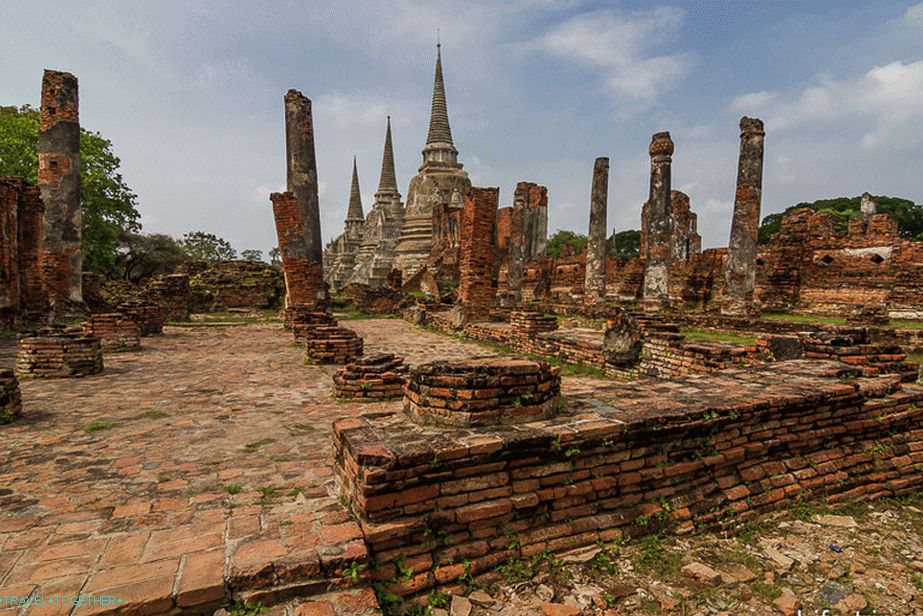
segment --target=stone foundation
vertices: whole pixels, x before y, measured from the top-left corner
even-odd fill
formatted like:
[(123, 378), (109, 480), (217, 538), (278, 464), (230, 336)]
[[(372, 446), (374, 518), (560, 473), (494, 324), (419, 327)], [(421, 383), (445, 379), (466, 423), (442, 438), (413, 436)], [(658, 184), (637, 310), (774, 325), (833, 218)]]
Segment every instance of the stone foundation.
[(118, 305), (117, 310), (126, 317), (132, 320), (138, 325), (141, 336), (147, 336), (160, 334), (163, 332), (164, 320), (163, 310), (157, 305), (145, 302), (127, 302)]
[(328, 311), (315, 309), (310, 311), (301, 311), (296, 314), (290, 315), (291, 322), (290, 325), (295, 341), (301, 343), (306, 342), (311, 336), (314, 329), (321, 326), (336, 326), (337, 322)]
[(557, 317), (551, 316), (546, 316), (542, 313), (515, 309), (510, 311), (509, 323), (514, 333), (525, 336), (530, 336), (538, 333), (555, 331), (558, 327)]
[(160, 306), (163, 312), (164, 319), (168, 321), (188, 321), (191, 309), (191, 292), (189, 282), (189, 276), (185, 274), (172, 274), (158, 277), (148, 282), (141, 294), (142, 299)]
[(103, 350), (109, 352), (140, 350), (140, 327), (135, 321), (121, 313), (92, 314), (90, 319), (82, 324), (82, 328), (85, 335), (98, 337)]
[(21, 378), (61, 378), (86, 376), (103, 372), (103, 358), (100, 339), (93, 335), (88, 335), (75, 328), (46, 328), (20, 334), (17, 343), (16, 374)]
[(363, 353), (363, 340), (355, 331), (334, 325), (312, 327), (306, 334), (306, 356), (309, 361), (320, 364), (343, 364), (360, 358)]
[(801, 498), (825, 497), (832, 505), (907, 494), (923, 488), (923, 386), (901, 385), (896, 377), (856, 378), (858, 371), (840, 363), (793, 361), (675, 381), (614, 386), (571, 401), (567, 410), (555, 418), (514, 426), (443, 428), (419, 425), (403, 413), (367, 415), (338, 421), (334, 427), (337, 483), (361, 524), (371, 561), (382, 563), (371, 575), (382, 580), (392, 575), (390, 561), (402, 557), (414, 576), (394, 591), (410, 594), (438, 585), (448, 586), (488, 571), (512, 558), (529, 557), (545, 550), (559, 551), (667, 529), (680, 534), (704, 527), (735, 525), (758, 513), (781, 509)]
[(21, 415), (22, 409), (22, 402), (19, 384), (14, 371), (10, 369), (0, 370), (0, 424), (9, 423)]
[(421, 365), (411, 370), (405, 390), (404, 411), (421, 423), (433, 423), (461, 426), (473, 426), (530, 421), (552, 416), (560, 400), (560, 380), (559, 371), (550, 367), (546, 362), (489, 357), (458, 361), (442, 361)]
[(383, 400), (400, 397), (403, 391), (407, 366), (403, 364), (403, 359), (392, 354), (380, 353), (363, 357), (339, 369), (333, 378), (335, 396), (339, 398), (356, 399)]

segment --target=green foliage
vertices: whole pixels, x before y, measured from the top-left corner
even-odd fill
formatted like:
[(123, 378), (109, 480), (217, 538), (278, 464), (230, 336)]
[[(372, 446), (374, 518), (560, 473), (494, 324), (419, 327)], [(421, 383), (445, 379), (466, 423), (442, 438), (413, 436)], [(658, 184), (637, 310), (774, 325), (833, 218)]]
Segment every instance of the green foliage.
[(278, 247), (274, 247), (269, 250), (268, 254), (271, 265), (281, 264), (281, 252)]
[(269, 612), (269, 607), (264, 605), (262, 601), (259, 601), (255, 603), (239, 601), (228, 608), (229, 616), (257, 616)]
[[(767, 243), (772, 234), (779, 231), (783, 216), (796, 209), (806, 207), (831, 216), (836, 233), (842, 233), (847, 230), (849, 221), (860, 217), (860, 197), (838, 197), (831, 199), (823, 199), (809, 203), (803, 202), (789, 207), (782, 213), (769, 214), (763, 219), (759, 231), (759, 244)], [(923, 240), (923, 204), (917, 204), (907, 199), (884, 196), (875, 196), (876, 212), (890, 214), (898, 223), (899, 231), (902, 237)]]
[(118, 424), (114, 422), (97, 421), (89, 424), (84, 428), (84, 432), (89, 433), (111, 429), (117, 426)]
[(178, 241), (166, 234), (142, 234), (130, 232), (120, 234), (115, 255), (115, 269), (111, 277), (118, 277), (136, 283), (158, 275), (171, 273), (175, 267), (188, 260), (189, 256)]
[(545, 251), (548, 256), (553, 257), (557, 257), (571, 253), (574, 254), (580, 253), (586, 247), (588, 240), (587, 236), (583, 235), (567, 230), (559, 230), (547, 240)]
[(627, 230), (616, 233), (615, 231), (607, 240), (607, 251), (609, 255), (626, 260), (640, 256), (641, 234), (640, 230)]
[(227, 494), (232, 495), (239, 494), (242, 490), (242, 486), (238, 484), (229, 484), (224, 486), (224, 490)]
[(240, 258), (244, 260), (253, 261), (263, 261), (262, 251), (257, 249), (246, 249), (241, 251)]
[(367, 569), (367, 565), (352, 561), (344, 570), (343, 577), (351, 580), (354, 584), (360, 581), (362, 573)]
[(180, 243), (182, 247), (191, 258), (213, 262), (221, 260), (228, 260), (237, 258), (237, 254), (229, 242), (213, 234), (199, 231), (185, 233)]
[(0, 425), (10, 423), (14, 420), (15, 414), (12, 408), (4, 408), (0, 410)]
[[(123, 233), (134, 233), (140, 230), (140, 215), (137, 209), (137, 196), (127, 185), (119, 172), (120, 160), (114, 153), (112, 143), (100, 134), (81, 129), (80, 136), (83, 269), (114, 277), (120, 274), (115, 260), (117, 242)], [(21, 177), (33, 183), (37, 180), (39, 111), (26, 105), (22, 107), (0, 107), (0, 175)]]

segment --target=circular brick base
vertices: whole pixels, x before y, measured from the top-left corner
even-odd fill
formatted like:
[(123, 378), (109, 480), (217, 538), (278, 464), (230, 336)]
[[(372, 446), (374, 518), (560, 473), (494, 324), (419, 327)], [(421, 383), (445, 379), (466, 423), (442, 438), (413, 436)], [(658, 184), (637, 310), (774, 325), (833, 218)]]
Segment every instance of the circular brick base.
[(336, 375), (333, 377), (335, 396), (339, 398), (381, 400), (396, 398), (402, 396), (405, 379), (406, 367), (403, 363), (403, 359), (392, 354), (378, 354), (365, 356), (338, 369)]
[(363, 339), (351, 329), (335, 326), (320, 326), (313, 328), (306, 342), (306, 355), (308, 360), (321, 364), (340, 364), (350, 362), (362, 356), (363, 352)]
[(96, 336), (84, 334), (81, 330), (74, 328), (47, 328), (20, 334), (17, 343), (16, 373), (19, 377), (44, 378), (60, 378), (84, 376), (103, 372), (103, 359), (100, 339)]
[(557, 409), (560, 399), (560, 377), (557, 370), (542, 361), (491, 357), (457, 361), (442, 361), (421, 365), (411, 370), (405, 390), (404, 410), (420, 423), (433, 423), (457, 426), (473, 426), (530, 421), (552, 416)]

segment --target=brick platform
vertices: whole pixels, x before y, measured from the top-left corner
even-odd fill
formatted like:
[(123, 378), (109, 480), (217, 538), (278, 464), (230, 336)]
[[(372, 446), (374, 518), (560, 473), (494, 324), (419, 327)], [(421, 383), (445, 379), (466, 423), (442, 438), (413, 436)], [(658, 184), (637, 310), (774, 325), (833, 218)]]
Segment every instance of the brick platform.
[(786, 507), (797, 498), (825, 495), (832, 504), (907, 494), (923, 487), (923, 386), (900, 384), (898, 377), (856, 378), (859, 371), (840, 363), (799, 360), (666, 382), (604, 386), (572, 400), (569, 409), (556, 418), (521, 425), (442, 429), (417, 424), (404, 413), (369, 415), (337, 422), (334, 427), (338, 485), (360, 519), (371, 559), (384, 563), (400, 555), (414, 565), (414, 575), (402, 592), (415, 593), (436, 585), (450, 585), (466, 575), (488, 571), (509, 558), (528, 557), (547, 549), (557, 551), (669, 528), (678, 533), (716, 525), (734, 525), (758, 513)]
[(292, 304), (284, 308), (283, 313), (283, 328), (292, 330), (295, 323), (321, 323), (325, 316), (332, 320), (332, 317), (326, 308), (317, 306), (312, 304)]
[(404, 411), (420, 422), (462, 426), (478, 426), (492, 424), (521, 422), (551, 417), (560, 401), (560, 372), (541, 361), (489, 357), (460, 361), (441, 361), (422, 365), (411, 369), (405, 390)]
[(121, 313), (92, 314), (90, 319), (82, 324), (83, 333), (90, 336), (97, 336), (100, 340), (102, 349), (107, 352), (132, 351), (140, 349), (140, 328), (137, 322)]
[(509, 323), (513, 331), (513, 335), (526, 336), (530, 336), (536, 333), (554, 331), (558, 329), (558, 323), (556, 317), (552, 316), (546, 316), (542, 313), (515, 309), (510, 311)]
[(89, 335), (76, 328), (46, 328), (20, 334), (17, 341), (16, 374), (21, 378), (55, 378), (80, 377), (100, 373), (103, 369), (103, 359), (100, 339), (93, 335)]
[(158, 305), (146, 302), (126, 302), (118, 305), (117, 310), (130, 319), (134, 321), (138, 324), (141, 336), (147, 336), (160, 334), (163, 332), (164, 320), (164, 314), (162, 309)]
[(0, 370), (0, 424), (9, 423), (22, 414), (22, 403), (20, 390), (18, 381), (13, 370), (8, 369)]
[(335, 396), (344, 399), (361, 399), (382, 400), (402, 397), (407, 367), (403, 363), (403, 359), (389, 353), (380, 353), (366, 356), (354, 361), (339, 369), (333, 378)]
[(362, 356), (363, 352), (363, 339), (354, 331), (347, 328), (336, 326), (316, 326), (306, 332), (305, 342), (307, 359), (320, 364), (340, 364), (352, 361)]

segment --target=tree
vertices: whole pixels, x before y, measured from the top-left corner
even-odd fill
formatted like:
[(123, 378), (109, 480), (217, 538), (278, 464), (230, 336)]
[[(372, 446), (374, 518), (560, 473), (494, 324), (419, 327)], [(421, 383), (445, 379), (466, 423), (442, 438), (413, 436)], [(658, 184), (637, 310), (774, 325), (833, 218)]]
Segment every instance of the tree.
[(274, 247), (269, 250), (268, 256), (272, 265), (281, 264), (281, 252), (278, 247)]
[(641, 232), (638, 230), (627, 230), (618, 233), (614, 232), (607, 240), (607, 251), (609, 255), (627, 260), (640, 256)]
[[(805, 207), (828, 215), (833, 219), (834, 229), (837, 233), (844, 233), (848, 228), (849, 221), (860, 218), (860, 197), (839, 197), (831, 199), (824, 199), (809, 203), (799, 203), (786, 208), (785, 212), (766, 215), (762, 222), (759, 231), (759, 243), (766, 243), (773, 234), (779, 231), (783, 217), (795, 209)], [(917, 204), (907, 199), (884, 196), (875, 196), (877, 213), (886, 213), (894, 217), (898, 224), (900, 235), (905, 238), (923, 240), (923, 204)]]
[(586, 247), (588, 240), (587, 236), (578, 234), (572, 231), (566, 230), (558, 230), (551, 237), (546, 244), (545, 251), (548, 256), (555, 257), (571, 254), (576, 254), (580, 252)]
[(241, 252), (241, 259), (251, 261), (263, 261), (262, 251), (255, 249), (246, 249)]
[(238, 255), (229, 242), (213, 234), (200, 231), (196, 231), (184, 234), (180, 244), (190, 258), (204, 260), (210, 262), (235, 259)]
[(179, 242), (170, 236), (163, 234), (141, 234), (126, 232), (120, 236), (115, 259), (122, 279), (137, 283), (157, 275), (171, 273), (177, 266), (186, 261), (189, 257)]
[[(119, 172), (120, 160), (114, 153), (112, 143), (101, 135), (80, 128), (81, 169), (82, 245), (83, 269), (114, 277), (120, 274), (116, 259), (116, 248), (122, 233), (137, 233), (140, 229), (140, 215), (137, 209), (137, 196), (127, 185)], [(0, 107), (0, 175), (21, 177), (33, 183), (37, 179), (39, 111), (26, 105), (21, 107)]]

